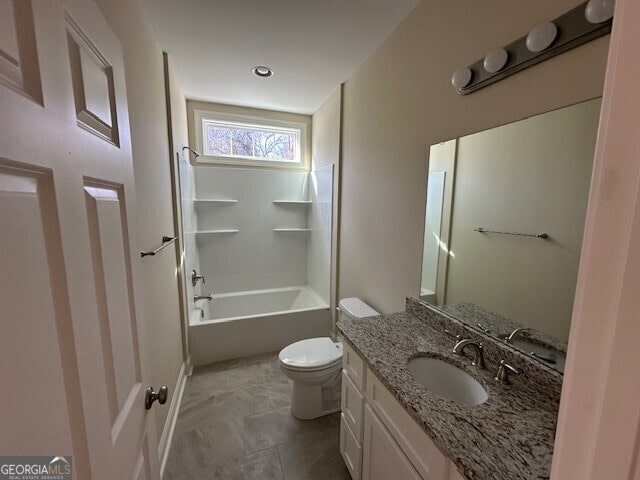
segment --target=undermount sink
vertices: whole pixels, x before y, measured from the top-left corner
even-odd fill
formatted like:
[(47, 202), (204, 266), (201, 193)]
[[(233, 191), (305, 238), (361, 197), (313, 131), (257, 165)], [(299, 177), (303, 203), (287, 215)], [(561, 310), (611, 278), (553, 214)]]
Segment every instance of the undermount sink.
[(487, 392), (479, 382), (461, 369), (445, 361), (434, 358), (426, 357), (420, 357), (409, 360), (408, 369), (412, 376), (422, 385), (435, 394), (446, 399), (462, 404), (473, 405), (478, 405), (484, 403), (488, 398)]

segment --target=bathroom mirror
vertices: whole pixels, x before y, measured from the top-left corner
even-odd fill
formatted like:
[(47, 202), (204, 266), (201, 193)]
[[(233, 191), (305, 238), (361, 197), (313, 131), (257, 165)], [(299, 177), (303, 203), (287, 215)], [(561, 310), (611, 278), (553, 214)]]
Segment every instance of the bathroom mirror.
[(559, 371), (563, 372), (578, 270), (600, 111), (600, 98), (431, 146), (430, 151), (420, 298), (461, 320), (475, 330), (496, 337)]

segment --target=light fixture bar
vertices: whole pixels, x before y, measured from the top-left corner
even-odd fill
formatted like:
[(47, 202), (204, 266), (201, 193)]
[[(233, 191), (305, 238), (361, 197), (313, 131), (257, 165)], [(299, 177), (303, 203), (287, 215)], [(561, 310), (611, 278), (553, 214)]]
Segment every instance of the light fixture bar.
[[(590, 41), (610, 33), (612, 28), (612, 19), (609, 18), (601, 23), (591, 23), (585, 13), (589, 4), (594, 2), (585, 2), (552, 21), (557, 28), (557, 35), (546, 49), (539, 51), (531, 51), (527, 46), (527, 35), (504, 47), (508, 55), (507, 61), (502, 68), (494, 72), (489, 72), (485, 67), (485, 58), (479, 60), (455, 73), (452, 81), (456, 87), (459, 94), (465, 95), (483, 88), (516, 73)], [(467, 83), (463, 84), (468, 77), (467, 67), (471, 73), (471, 78)], [(609, 0), (604, 2), (613, 4), (614, 0)]]

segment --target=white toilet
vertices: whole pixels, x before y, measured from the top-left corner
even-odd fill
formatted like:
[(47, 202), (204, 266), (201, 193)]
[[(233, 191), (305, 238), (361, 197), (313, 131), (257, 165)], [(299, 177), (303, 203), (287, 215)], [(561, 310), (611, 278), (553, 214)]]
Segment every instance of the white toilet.
[[(279, 354), (279, 363), (284, 375), (293, 381), (291, 404), (291, 412), (294, 417), (304, 420), (316, 418), (340, 411), (342, 355), (342, 343), (334, 342), (328, 337), (320, 337), (298, 341), (284, 348)], [(356, 319), (379, 315), (375, 310), (357, 298), (348, 298), (340, 301), (339, 305), (340, 319), (347, 317)]]

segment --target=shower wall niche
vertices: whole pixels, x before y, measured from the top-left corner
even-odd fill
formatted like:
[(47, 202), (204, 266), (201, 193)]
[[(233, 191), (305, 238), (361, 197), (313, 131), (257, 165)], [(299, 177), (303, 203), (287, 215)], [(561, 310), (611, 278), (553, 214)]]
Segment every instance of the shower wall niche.
[[(186, 162), (181, 162), (186, 274), (192, 313), (190, 320), (190, 350), (196, 364), (276, 350), (298, 339), (327, 335), (330, 329), (330, 292), (333, 180), (333, 164), (310, 172), (212, 166), (193, 166)], [(194, 269), (205, 276), (206, 283), (199, 282), (192, 287), (190, 273)], [(213, 294), (212, 300), (194, 300), (193, 294)]]

